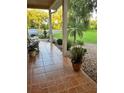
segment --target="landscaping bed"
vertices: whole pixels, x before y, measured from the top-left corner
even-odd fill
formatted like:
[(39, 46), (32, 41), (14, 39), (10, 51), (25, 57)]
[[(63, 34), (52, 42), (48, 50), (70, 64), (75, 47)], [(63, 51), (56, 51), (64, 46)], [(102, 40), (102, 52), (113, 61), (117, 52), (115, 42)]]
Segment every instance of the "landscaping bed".
[(97, 45), (95, 44), (86, 44), (83, 46), (87, 48), (88, 55), (87, 53), (85, 59), (84, 63), (82, 63), (82, 68), (81, 68), (91, 79), (92, 77), (92, 81), (93, 79), (96, 83), (97, 81)]

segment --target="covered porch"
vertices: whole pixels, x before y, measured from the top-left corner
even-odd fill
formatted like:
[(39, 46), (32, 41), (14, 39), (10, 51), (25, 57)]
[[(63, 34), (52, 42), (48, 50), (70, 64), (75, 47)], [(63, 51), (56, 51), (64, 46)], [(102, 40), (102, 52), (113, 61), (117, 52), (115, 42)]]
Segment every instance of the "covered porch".
[[(50, 38), (51, 42), (50, 43), (41, 41), (39, 43), (39, 53), (36, 57), (32, 58), (28, 58), (28, 93), (96, 93), (96, 83), (91, 79), (82, 71), (78, 72), (74, 72), (69, 58), (67, 56), (66, 58), (67, 50), (67, 14), (68, 0), (28, 0), (28, 4), (27, 7), (29, 8), (44, 9), (48, 9), (49, 13), (49, 26)], [(58, 9), (60, 5), (62, 5), (63, 11), (63, 48), (62, 52), (53, 44), (52, 43), (53, 37), (52, 30), (51, 15)]]
[(62, 5), (62, 20), (63, 18), (62, 25), (63, 23), (62, 27), (63, 33), (62, 32), (63, 40), (62, 50), (63, 48), (62, 52), (65, 57), (67, 54), (67, 14), (68, 4), (68, 0), (27, 0), (27, 8), (40, 9), (47, 9), (49, 12), (49, 26), (50, 40), (50, 41), (52, 45), (53, 38), (52, 23), (52, 14), (56, 12), (58, 8)]

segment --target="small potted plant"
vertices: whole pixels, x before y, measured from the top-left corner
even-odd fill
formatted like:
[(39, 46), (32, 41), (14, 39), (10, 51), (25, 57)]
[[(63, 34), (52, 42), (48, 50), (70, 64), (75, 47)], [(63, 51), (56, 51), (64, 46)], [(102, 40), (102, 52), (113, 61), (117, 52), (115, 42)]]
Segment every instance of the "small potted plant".
[(58, 39), (57, 41), (58, 45), (62, 45), (62, 39)]
[(36, 50), (32, 45), (29, 50), (28, 50), (31, 57), (35, 57), (36, 55)]
[(79, 45), (75, 46), (70, 49), (70, 53), (71, 55), (70, 56), (72, 64), (74, 71), (79, 71), (81, 66), (82, 62), (84, 62), (84, 57), (87, 51), (86, 49)]

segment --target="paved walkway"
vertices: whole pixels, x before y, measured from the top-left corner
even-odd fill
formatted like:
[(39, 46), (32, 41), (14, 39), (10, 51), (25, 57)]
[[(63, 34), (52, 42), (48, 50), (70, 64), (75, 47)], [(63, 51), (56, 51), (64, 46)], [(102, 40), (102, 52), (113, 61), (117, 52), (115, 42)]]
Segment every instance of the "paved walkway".
[(54, 45), (50, 46), (50, 44), (46, 42), (40, 42), (39, 46), (40, 50), (40, 51), (39, 55), (35, 58), (29, 58), (28, 61), (28, 93), (96, 93), (96, 83), (88, 77), (85, 73), (80, 71), (81, 72), (74, 72), (72, 68), (71, 63), (69, 58), (63, 58), (61, 51), (55, 46)]

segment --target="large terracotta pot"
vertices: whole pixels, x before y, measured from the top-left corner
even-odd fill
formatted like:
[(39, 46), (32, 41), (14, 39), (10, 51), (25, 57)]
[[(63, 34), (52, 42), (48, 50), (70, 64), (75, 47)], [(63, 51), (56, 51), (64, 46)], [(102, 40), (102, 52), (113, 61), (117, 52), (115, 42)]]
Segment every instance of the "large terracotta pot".
[(74, 63), (76, 64), (72, 63), (73, 69), (73, 70), (77, 72), (80, 71), (81, 63)]

